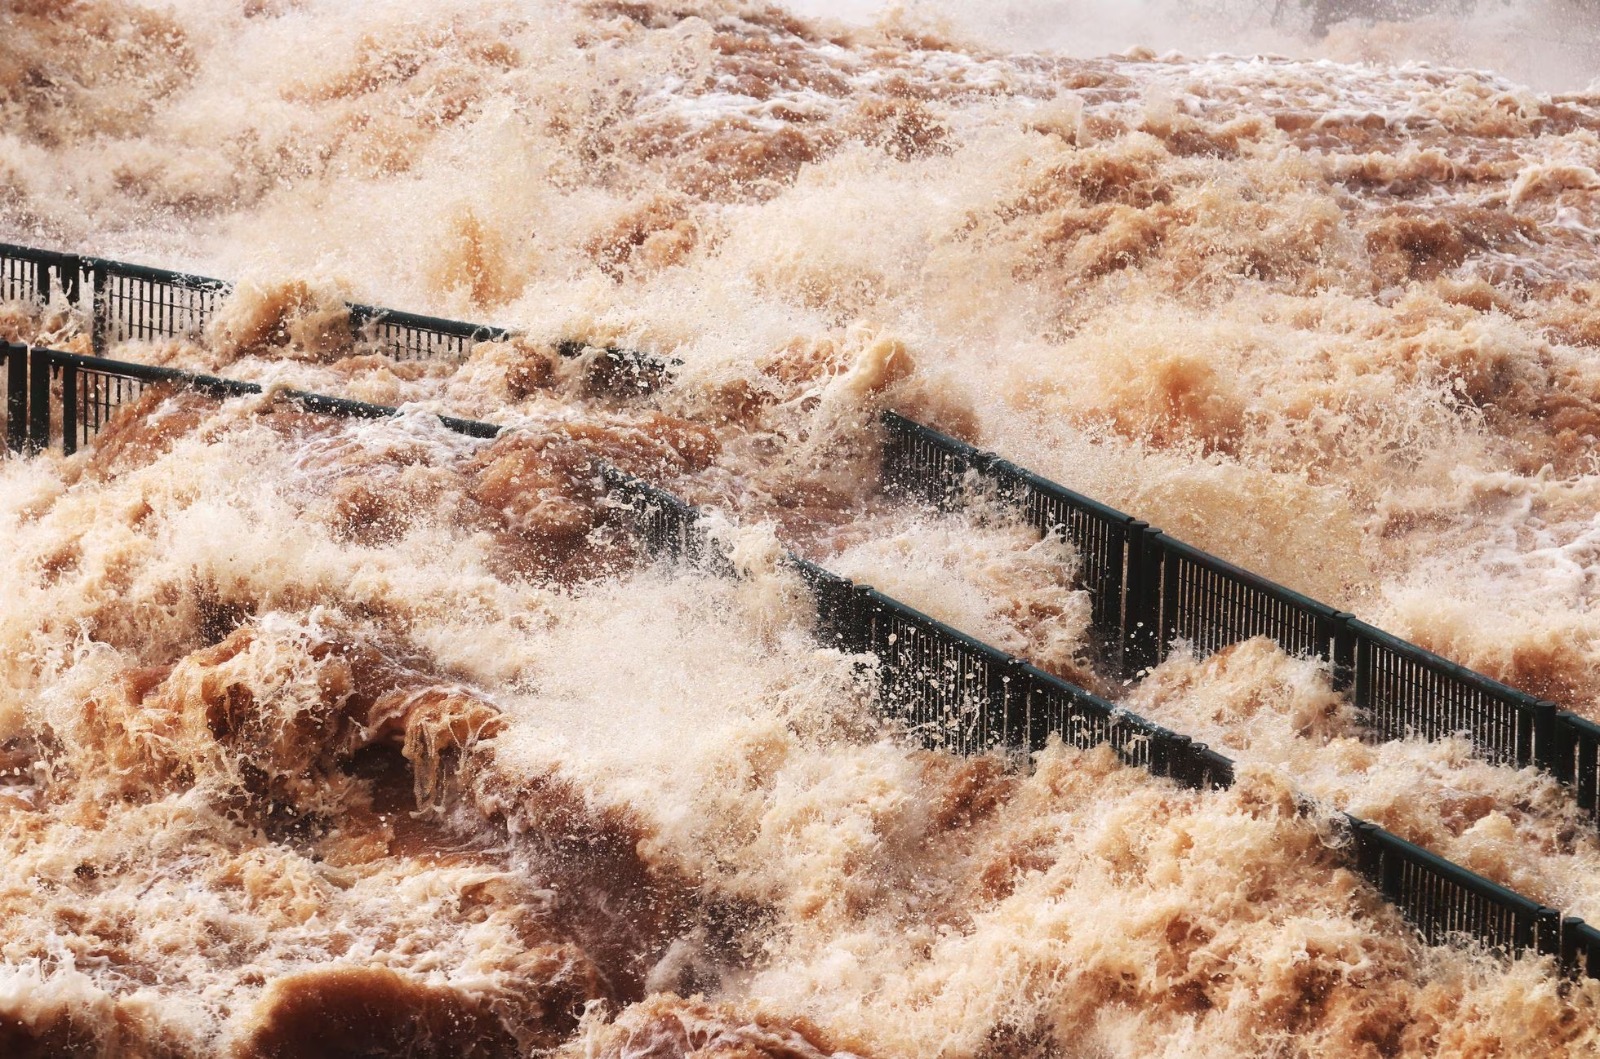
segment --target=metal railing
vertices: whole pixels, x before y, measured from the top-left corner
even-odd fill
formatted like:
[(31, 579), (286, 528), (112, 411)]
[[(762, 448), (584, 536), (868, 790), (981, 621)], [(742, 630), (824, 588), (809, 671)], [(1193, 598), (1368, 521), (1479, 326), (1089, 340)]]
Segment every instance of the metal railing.
[(62, 291), (71, 302), (78, 302), (80, 288), (81, 260), (75, 256), (0, 243), (0, 301), (29, 301), (41, 304), (48, 303), (53, 291)]
[[(117, 341), (199, 337), (235, 286), (228, 281), (104, 259), (0, 243), (0, 299), (48, 304), (53, 294), (59, 294), (89, 322), (93, 352), (102, 356)], [(361, 348), (401, 360), (464, 360), (478, 342), (504, 341), (519, 332), (501, 327), (450, 320), (357, 303), (346, 303), (352, 337)], [(606, 346), (602, 353), (616, 374), (643, 389), (653, 388), (669, 373), (673, 362), (649, 354)], [(585, 342), (568, 339), (557, 344), (561, 353), (573, 357), (587, 348)]]
[[(117, 361), (10, 343), (0, 343), (0, 378), (5, 378), (6, 440), (12, 451), (36, 452), (58, 445), (64, 455), (71, 455), (101, 433), (121, 406), (139, 397), (150, 386), (161, 385), (198, 392), (221, 399), (263, 393), (263, 387), (255, 383), (135, 363)], [(281, 389), (275, 392), (310, 412), (349, 418), (385, 418), (399, 414), (396, 408), (292, 389)], [(502, 428), (494, 424), (439, 415), (440, 423), (457, 433), (480, 438), (495, 438)]]
[(504, 328), (460, 322), (354, 303), (349, 303), (351, 328), (364, 343), (397, 360), (464, 360), (478, 342), (505, 341), (513, 333)]
[[(1232, 786), (1234, 763), (1208, 747), (1129, 712), (869, 588), (851, 582), (797, 556), (789, 557), (815, 596), (817, 635), (847, 651), (877, 655), (880, 663), (882, 709), (908, 726), (929, 747), (965, 754), (1003, 748), (1026, 751), (1042, 749), (1052, 732), (1079, 748), (1107, 745), (1124, 761), (1197, 790)], [(1555, 955), (1568, 971), (1600, 977), (1600, 933), (1578, 918), (1568, 918), (1353, 816), (1346, 818), (1353, 835), (1351, 863), (1415, 924), (1423, 939), (1435, 944), (1461, 935), (1507, 955), (1530, 950)], [(221, 398), (261, 393), (257, 384), (1, 343), (8, 440), (20, 421), (28, 427), (13, 447), (43, 449), (58, 439), (65, 452), (89, 441), (105, 427), (118, 407), (106, 394), (136, 394), (152, 384), (179, 387)], [(602, 463), (596, 470), (620, 508), (630, 512), (648, 550), (731, 574), (733, 566), (712, 547), (697, 510), (671, 493)], [(298, 391), (279, 391), (312, 413), (376, 419), (398, 413), (393, 408)], [(443, 425), (467, 436), (495, 438), (501, 426), (440, 415)], [(20, 413), (12, 399), (23, 395)]]
[(1233, 763), (1210, 748), (1116, 706), (1093, 693), (1054, 676), (866, 586), (852, 582), (796, 555), (788, 558), (816, 597), (819, 635), (847, 651), (874, 654), (881, 663), (885, 712), (901, 721), (929, 747), (966, 755), (1006, 748), (1031, 751), (1043, 748), (1052, 732), (1083, 750), (1106, 743), (1125, 761), (1194, 788), (1228, 787), (1233, 783)]
[(1594, 933), (1582, 920), (1562, 917), (1560, 913), (1486, 879), (1366, 821), (1350, 816), (1356, 869), (1377, 886), (1382, 894), (1405, 913), (1429, 944), (1440, 944), (1462, 937), (1481, 940), (1489, 949), (1508, 954), (1530, 951), (1562, 957), (1568, 970), (1600, 978), (1600, 963), (1593, 962), (1586, 947)]
[(670, 492), (608, 464), (600, 463), (596, 469), (611, 501), (631, 513), (636, 530), (652, 553), (674, 560), (709, 568), (720, 574), (732, 574), (732, 566), (710, 538), (702, 522), (702, 512)]
[(0, 244), (0, 299), (48, 304), (53, 296), (59, 294), (88, 320), (94, 350), (102, 352), (108, 343), (124, 340), (188, 337), (198, 335), (232, 286), (221, 280), (92, 257), (66, 254), (9, 244)]
[[(818, 638), (848, 652), (876, 656), (881, 673), (880, 707), (886, 716), (901, 722), (929, 748), (968, 755), (997, 749), (1041, 750), (1052, 733), (1082, 750), (1106, 744), (1125, 762), (1195, 789), (1229, 787), (1234, 781), (1234, 762), (1211, 748), (1131, 713), (890, 598), (792, 554), (788, 558), (814, 594)], [(1505, 955), (1534, 952), (1555, 956), (1566, 972), (1600, 977), (1600, 931), (1528, 898), (1357, 817), (1341, 815), (1351, 836), (1346, 861), (1409, 919), (1425, 943), (1438, 944), (1464, 939)], [(693, 509), (681, 504), (663, 506), (640, 528), (648, 541), (661, 541), (669, 551), (690, 534)]]
[(197, 337), (233, 286), (221, 280), (95, 258), (79, 258), (78, 303), (82, 310), (81, 291), (88, 290), (92, 301), (88, 307), (94, 351), (102, 353), (110, 343), (131, 340), (149, 341), (162, 338)]
[(897, 414), (888, 411), (885, 477), (890, 486), (945, 505), (958, 502), (979, 480), (1043, 533), (1059, 532), (1086, 556), (1084, 585), (1093, 600), (1097, 628), (1124, 677), (1132, 677), (1158, 662), (1161, 648), (1179, 637), (1208, 653), (1255, 636), (1270, 636), (1289, 654), (1327, 659), (1336, 689), (1346, 689), (1365, 718), (1370, 738), (1467, 736), (1479, 754), (1495, 764), (1537, 765), (1573, 787), (1578, 804), (1600, 821), (1600, 725), (1446, 659), (1333, 608), (1172, 538), (1140, 521)]

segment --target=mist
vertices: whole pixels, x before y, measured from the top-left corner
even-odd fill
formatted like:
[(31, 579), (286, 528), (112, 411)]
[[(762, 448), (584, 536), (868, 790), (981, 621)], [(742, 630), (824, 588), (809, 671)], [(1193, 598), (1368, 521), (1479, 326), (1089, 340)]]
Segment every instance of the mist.
[(952, 0), (793, 0), (787, 6), (798, 13), (859, 24), (883, 21), (938, 29), (988, 47), (1010, 51), (1048, 51), (1082, 58), (1143, 48), (1159, 53), (1175, 51), (1190, 57), (1216, 53), (1375, 63), (1419, 62), (1489, 71), (1545, 92), (1582, 92), (1600, 77), (1600, 5), (1582, 0), (1484, 0), (1438, 3), (1408, 0), (1373, 5), (1377, 17), (1340, 17), (1340, 12), (1358, 9), (1359, 2), (1332, 3), (1326, 33), (1314, 32), (1314, 0), (1006, 0), (975, 4)]

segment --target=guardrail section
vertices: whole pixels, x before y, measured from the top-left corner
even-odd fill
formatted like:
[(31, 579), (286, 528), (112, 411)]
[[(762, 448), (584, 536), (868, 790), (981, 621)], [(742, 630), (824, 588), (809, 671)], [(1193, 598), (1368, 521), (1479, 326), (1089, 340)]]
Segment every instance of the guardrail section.
[(350, 302), (348, 306), (352, 331), (363, 341), (375, 347), (380, 352), (397, 360), (464, 360), (476, 343), (488, 341), (503, 341), (513, 334), (507, 329), (448, 320)]
[[(1096, 623), (1122, 676), (1132, 677), (1159, 661), (1162, 648), (1180, 638), (1207, 654), (1254, 636), (1268, 636), (1291, 655), (1319, 657), (1329, 662), (1335, 688), (1348, 689), (1374, 740), (1465, 735), (1485, 760), (1513, 766), (1537, 765), (1573, 787), (1578, 804), (1600, 823), (1600, 725), (1446, 659), (1333, 608), (1169, 536), (1147, 524), (897, 414), (886, 411), (885, 482), (890, 486), (946, 507), (962, 501), (970, 489), (982, 486), (1043, 533), (1059, 532), (1086, 556), (1084, 584), (1094, 599)], [(1121, 563), (1122, 577), (1111, 574)]]
[[(57, 291), (88, 320), (94, 353), (104, 356), (110, 344), (120, 341), (199, 337), (222, 303), (236, 288), (228, 281), (105, 259), (0, 243), (0, 299), (46, 304)], [(346, 303), (352, 337), (360, 344), (396, 360), (464, 360), (478, 342), (505, 340), (518, 333), (506, 328), (439, 318), (357, 303)], [(638, 377), (642, 389), (668, 374), (670, 363), (650, 355), (607, 347), (607, 358)], [(583, 342), (568, 340), (557, 344), (563, 355), (574, 355), (586, 348)]]
[(1090, 596), (1093, 626), (1103, 641), (1119, 652), (1139, 651), (1140, 641), (1154, 636), (1147, 615), (1127, 612), (1128, 580), (1147, 576), (1148, 569), (1134, 549), (1143, 543), (1141, 532), (1145, 524), (1081, 494), (1059, 487), (1013, 464), (888, 411), (882, 419), (889, 434), (884, 451), (884, 478), (890, 487), (945, 510), (964, 501), (968, 484), (981, 475), (1001, 498), (1042, 534), (1060, 533), (1079, 553), (1081, 584)]
[(93, 297), (91, 311), (93, 348), (102, 354), (108, 342), (198, 336), (223, 300), (233, 289), (231, 284), (221, 280), (95, 258), (81, 258), (80, 291), (85, 279)]

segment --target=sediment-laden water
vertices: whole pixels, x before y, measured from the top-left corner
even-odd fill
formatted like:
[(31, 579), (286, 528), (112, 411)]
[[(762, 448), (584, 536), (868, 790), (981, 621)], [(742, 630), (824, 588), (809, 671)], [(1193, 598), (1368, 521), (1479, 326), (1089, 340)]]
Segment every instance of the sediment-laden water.
[[(1600, 464), (1600, 97), (1585, 91), (1582, 11), (1556, 2), (1336, 26), (1313, 42), (1302, 10), (1241, 3), (1136, 19), (1074, 4), (894, 12), (848, 22), (735, 2), (538, 4), (0, 2), (0, 239), (193, 270), (240, 283), (202, 336), (116, 346), (115, 355), (406, 407), (391, 421), (333, 421), (267, 396), (226, 402), (151, 389), (83, 453), (0, 460), (0, 1054), (63, 1056), (532, 1055), (655, 1057), (1593, 1055), (1600, 1047), (1600, 983), (1564, 981), (1549, 960), (1427, 945), (1344, 863), (1331, 810), (1345, 808), (1550, 905), (1600, 921), (1600, 836), (1546, 775), (1483, 764), (1460, 741), (1372, 743), (1323, 668), (1256, 640), (1203, 659), (1180, 642), (1140, 681), (1120, 682), (1096, 655), (1074, 553), (984, 506), (936, 514), (882, 494), (876, 414), (899, 409), (1495, 677), (1600, 720)], [(1027, 761), (931, 754), (878, 716), (873, 665), (820, 644), (787, 546), (1238, 758), (1234, 789), (1199, 793), (1058, 743)], [(590, 472), (597, 456), (704, 505), (740, 579), (647, 562)], [(344, 298), (520, 329), (454, 363), (395, 363), (350, 336)], [(84, 324), (61, 302), (0, 306), (0, 335), (87, 352)], [(436, 411), (516, 426), (490, 442), (446, 432)], [(608, 342), (673, 361), (667, 373), (618, 371)]]

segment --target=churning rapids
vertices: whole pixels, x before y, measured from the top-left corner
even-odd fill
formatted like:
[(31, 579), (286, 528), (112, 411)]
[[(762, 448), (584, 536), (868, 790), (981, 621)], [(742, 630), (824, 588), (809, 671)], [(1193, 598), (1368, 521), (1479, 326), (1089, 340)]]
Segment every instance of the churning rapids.
[[(224, 276), (240, 287), (197, 341), (122, 345), (115, 355), (407, 407), (389, 422), (330, 421), (265, 397), (225, 403), (153, 390), (83, 453), (0, 459), (0, 1054), (7, 1056), (1137, 1057), (1597, 1055), (1600, 981), (1564, 981), (1549, 960), (1427, 945), (1339, 857), (1337, 831), (1295, 796), (1352, 811), (1545, 903), (1600, 922), (1600, 836), (1544, 774), (1485, 765), (1457, 741), (1372, 744), (1323, 667), (1256, 640), (1203, 659), (1180, 643), (1140, 682), (1111, 683), (1094, 656), (1072, 551), (983, 509), (945, 516), (891, 502), (877, 482), (877, 412), (900, 409), (1466, 664), (1594, 718), (1600, 709), (1600, 95), (1536, 92), (1497, 75), (1400, 60), (1442, 21), (1336, 26), (1325, 46), (1373, 63), (1129, 53), (1085, 59), (974, 43), (959, 26), (905, 12), (853, 26), (733, 1), (365, 4), (317, 0), (0, 0), (0, 238)], [(872, 666), (818, 645), (787, 545), (1238, 758), (1235, 788), (1198, 793), (1056, 742), (1028, 763), (927, 753), (875, 716)], [(746, 576), (728, 580), (640, 560), (587, 470), (598, 455), (719, 512), (713, 530)], [(395, 363), (352, 342), (343, 297), (547, 335), (477, 346), (463, 363)], [(0, 336), (87, 352), (83, 322), (62, 304), (0, 306)], [(670, 379), (620, 376), (601, 355), (557, 356), (566, 336), (652, 351), (679, 361)], [(518, 426), (487, 443), (446, 433), (430, 410)]]

